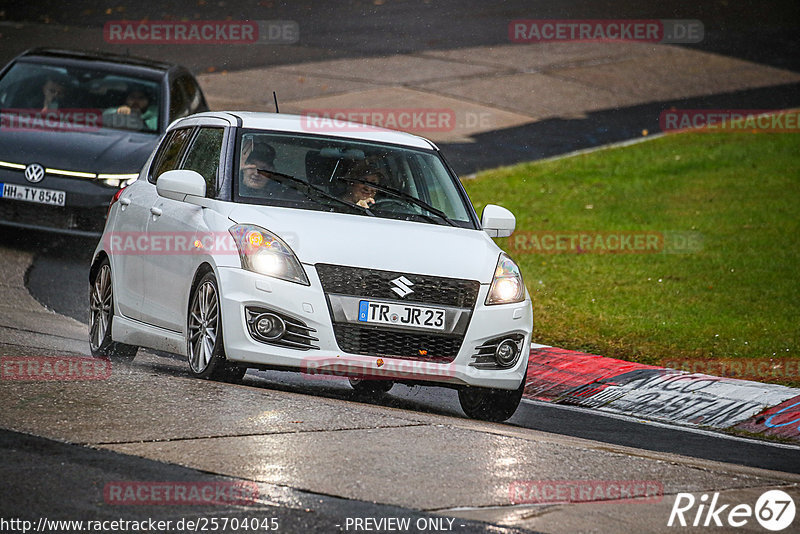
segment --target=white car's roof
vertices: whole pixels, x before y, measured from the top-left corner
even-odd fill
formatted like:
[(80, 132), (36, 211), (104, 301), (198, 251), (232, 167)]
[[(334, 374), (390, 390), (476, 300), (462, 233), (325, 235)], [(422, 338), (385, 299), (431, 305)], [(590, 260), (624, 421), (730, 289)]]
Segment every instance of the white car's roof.
[(424, 138), (408, 133), (365, 125), (346, 121), (312, 117), (299, 115), (238, 111), (215, 111), (196, 114), (173, 123), (170, 128), (189, 122), (193, 124), (202, 124), (213, 118), (225, 120), (232, 124), (236, 124), (236, 118), (240, 119), (244, 128), (296, 133), (319, 134), (327, 136), (395, 144), (426, 149), (437, 148), (432, 142)]

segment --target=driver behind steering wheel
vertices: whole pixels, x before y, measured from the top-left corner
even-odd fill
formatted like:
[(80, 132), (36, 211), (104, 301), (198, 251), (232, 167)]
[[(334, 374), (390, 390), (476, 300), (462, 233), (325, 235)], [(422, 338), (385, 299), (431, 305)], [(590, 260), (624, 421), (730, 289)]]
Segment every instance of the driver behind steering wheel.
[(359, 205), (364, 208), (368, 208), (375, 204), (375, 196), (378, 190), (368, 184), (383, 185), (387, 183), (386, 175), (380, 170), (367, 165), (356, 165), (350, 169), (342, 179), (347, 183), (347, 187), (340, 199)]

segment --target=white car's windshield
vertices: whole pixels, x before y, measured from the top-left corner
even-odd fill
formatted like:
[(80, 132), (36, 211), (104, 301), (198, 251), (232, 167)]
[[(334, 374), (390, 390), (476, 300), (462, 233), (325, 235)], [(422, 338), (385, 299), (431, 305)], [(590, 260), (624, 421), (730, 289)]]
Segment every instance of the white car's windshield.
[(157, 81), (96, 69), (20, 61), (13, 65), (0, 81), (0, 107), (5, 115), (15, 114), (20, 122), (36, 120), (37, 116), (45, 114), (51, 122), (53, 113), (62, 111), (64, 115), (60, 121), (80, 116), (81, 120), (88, 121), (87, 117), (97, 117), (85, 126), (157, 133), (159, 127), (160, 89)]
[(336, 211), (361, 215), (400, 219), (471, 228), (475, 227), (471, 208), (453, 176), (435, 152), (369, 142), (313, 136), (280, 134), (249, 131), (241, 134), (239, 141), (239, 155), (236, 167), (235, 197), (238, 202), (286, 206), (306, 209)]

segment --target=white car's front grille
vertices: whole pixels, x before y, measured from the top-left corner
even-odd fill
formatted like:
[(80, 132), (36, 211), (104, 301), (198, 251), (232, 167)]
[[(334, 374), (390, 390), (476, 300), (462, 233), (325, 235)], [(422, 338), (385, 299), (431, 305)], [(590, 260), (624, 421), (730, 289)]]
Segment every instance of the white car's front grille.
[[(481, 284), (475, 280), (467, 280), (353, 267), (325, 264), (316, 264), (316, 269), (325, 292), (359, 297), (394, 300), (405, 302), (410, 301), (421, 303), (473, 309)], [(401, 282), (394, 282), (399, 279), (405, 279)], [(398, 291), (406, 296), (400, 297)]]
[(332, 315), (335, 338), (341, 350), (354, 354), (410, 359), (444, 363), (453, 361), (460, 350), (469, 321), (477, 299), (480, 283), (475, 281), (325, 264), (317, 264), (316, 268), (330, 307), (334, 297), (349, 296), (367, 299), (379, 299), (410, 304), (436, 305), (462, 310), (458, 327), (451, 331), (440, 333), (402, 330), (391, 326), (362, 325), (337, 319), (336, 313)]

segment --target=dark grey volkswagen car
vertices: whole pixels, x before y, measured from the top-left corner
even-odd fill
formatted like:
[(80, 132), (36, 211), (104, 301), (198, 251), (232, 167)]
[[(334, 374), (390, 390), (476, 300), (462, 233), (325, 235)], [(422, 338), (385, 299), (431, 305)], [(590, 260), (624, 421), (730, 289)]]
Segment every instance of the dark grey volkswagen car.
[(133, 57), (50, 49), (33, 49), (21, 54), (0, 71), (0, 224), (80, 235), (99, 235), (102, 231), (109, 203), (116, 192), (135, 179), (169, 123), (175, 119), (208, 109), (203, 93), (191, 73), (181, 66)]

